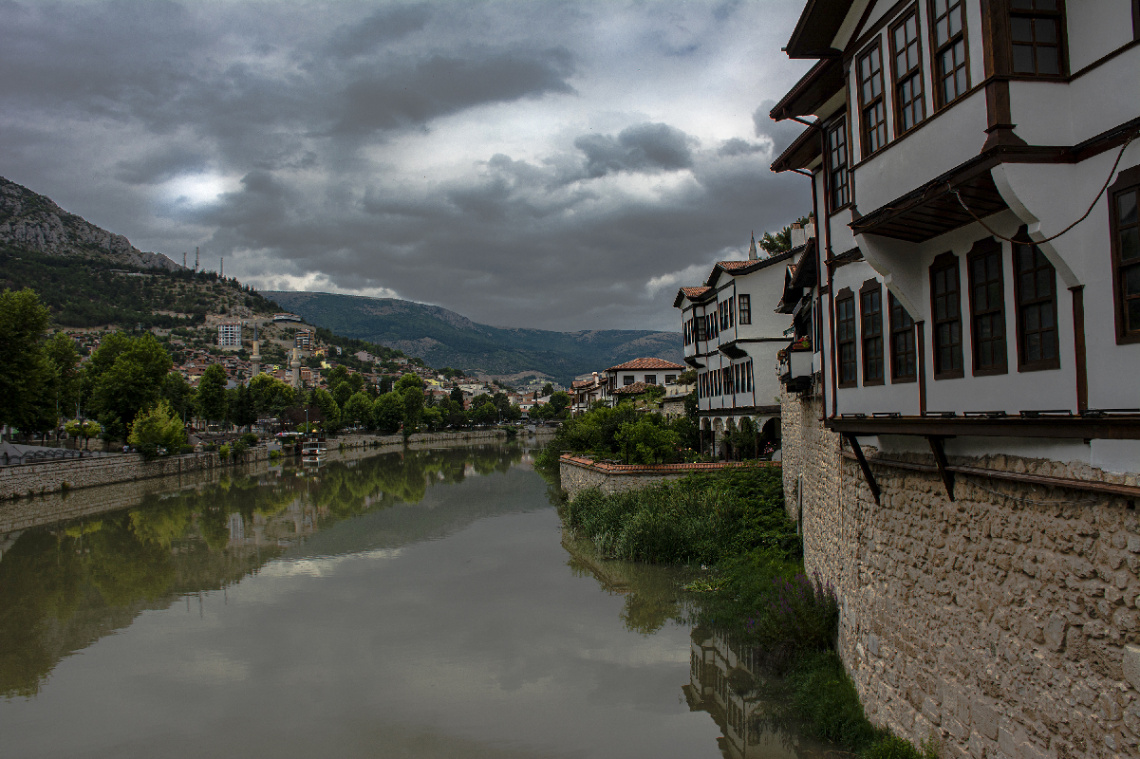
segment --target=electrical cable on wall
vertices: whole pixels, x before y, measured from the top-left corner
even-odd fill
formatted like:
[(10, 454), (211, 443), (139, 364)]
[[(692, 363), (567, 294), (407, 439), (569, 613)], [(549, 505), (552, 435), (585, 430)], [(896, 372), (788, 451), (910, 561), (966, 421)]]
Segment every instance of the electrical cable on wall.
[(1136, 132), (1131, 135), (1122, 146), (1102, 187), (1084, 214), (1071, 224), (1052, 236), (1039, 240), (1016, 240), (1002, 235), (994, 230), (969, 208), (961, 196), (959, 190), (953, 188), (947, 181), (947, 188), (958, 200), (967, 213), (987, 231), (997, 238), (1015, 244), (1037, 244), (1046, 243), (1058, 238), (1071, 230), (1090, 215), (1108, 187), (1113, 177), (1126, 149), (1139, 136), (1140, 132)]

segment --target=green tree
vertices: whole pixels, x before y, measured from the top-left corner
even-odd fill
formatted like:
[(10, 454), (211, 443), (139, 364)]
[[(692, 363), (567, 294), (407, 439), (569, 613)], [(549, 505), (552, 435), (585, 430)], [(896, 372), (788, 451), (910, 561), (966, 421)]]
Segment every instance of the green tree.
[(175, 414), (167, 401), (162, 400), (152, 408), (139, 414), (133, 422), (127, 441), (147, 458), (151, 458), (162, 453), (177, 453), (187, 440), (183, 424), (180, 418)]
[(206, 370), (199, 381), (197, 399), (199, 414), (209, 422), (217, 422), (226, 418), (226, 392), (227, 376), (223, 367), (219, 364), (212, 364)]
[(259, 417), (271, 417), (279, 419), (285, 415), (286, 410), (292, 407), (296, 400), (295, 390), (289, 385), (267, 374), (260, 374), (249, 381), (249, 388), (254, 408)]
[(110, 338), (107, 357), (99, 355), (104, 349), (103, 343), (93, 354), (91, 363), (94, 374), (89, 406), (112, 438), (124, 439), (139, 411), (152, 407), (160, 399), (167, 374), (171, 371), (172, 361), (164, 348), (152, 334), (146, 333), (138, 337)]
[(450, 400), (455, 403), (458, 403), (462, 409), (464, 399), (463, 392), (459, 386), (455, 386), (450, 393)]
[(552, 394), (550, 398), (550, 406), (554, 417), (563, 417), (571, 404), (571, 400), (569, 394), (564, 391), (559, 391)]
[(401, 396), (391, 391), (380, 396), (373, 405), (373, 422), (378, 431), (384, 434), (390, 434), (398, 431), (403, 420), (404, 409)]
[(251, 393), (245, 384), (241, 384), (234, 391), (227, 406), (227, 417), (229, 421), (240, 428), (249, 428), (257, 421), (258, 415), (254, 405)]
[(350, 396), (343, 407), (342, 415), (344, 424), (361, 425), (371, 429), (373, 425), (372, 418), (372, 410), (373, 402), (365, 391), (359, 391)]
[(541, 392), (541, 396), (545, 397), (550, 396), (554, 393), (554, 389), (553, 384), (548, 382), (543, 387)]
[(54, 406), (55, 398), (45, 398), (53, 374), (51, 364), (44, 350), (44, 336), (50, 317), (48, 309), (42, 305), (36, 293), (28, 288), (20, 291), (3, 290), (0, 294), (0, 426), (7, 424), (26, 430), (41, 428), (48, 404)]
[(406, 431), (414, 431), (420, 423), (425, 404), (423, 390), (423, 382), (419, 376), (413, 373), (406, 373), (397, 381), (394, 391), (400, 394), (403, 411), (403, 423)]
[(494, 424), (498, 419), (499, 414), (498, 410), (493, 402), (488, 400), (478, 407), (473, 409), (471, 413), (472, 422), (482, 425)]
[(44, 350), (51, 369), (51, 388), (59, 415), (67, 416), (74, 412), (79, 401), (80, 387), (79, 356), (73, 340), (62, 332), (56, 332), (44, 344)]
[(615, 436), (615, 443), (619, 447), (624, 464), (653, 464), (665, 462), (672, 456), (679, 443), (679, 435), (672, 430), (655, 423), (649, 419), (642, 418), (635, 422), (624, 424)]
[(195, 392), (180, 372), (171, 371), (163, 381), (162, 397), (170, 406), (173, 413), (184, 420), (193, 413), (195, 397)]
[(312, 391), (310, 398), (310, 404), (318, 408), (326, 431), (334, 432), (341, 427), (341, 410), (331, 393), (321, 388), (317, 388)]

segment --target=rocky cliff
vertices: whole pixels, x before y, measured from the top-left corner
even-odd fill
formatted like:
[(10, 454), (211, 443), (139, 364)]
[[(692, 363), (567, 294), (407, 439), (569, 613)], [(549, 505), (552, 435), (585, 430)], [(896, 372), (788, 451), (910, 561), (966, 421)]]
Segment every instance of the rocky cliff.
[(162, 254), (141, 251), (131, 245), (126, 237), (108, 232), (61, 208), (52, 200), (0, 176), (0, 244), (21, 247), (52, 256), (71, 256), (109, 260), (128, 268), (143, 268), (177, 270), (184, 268)]

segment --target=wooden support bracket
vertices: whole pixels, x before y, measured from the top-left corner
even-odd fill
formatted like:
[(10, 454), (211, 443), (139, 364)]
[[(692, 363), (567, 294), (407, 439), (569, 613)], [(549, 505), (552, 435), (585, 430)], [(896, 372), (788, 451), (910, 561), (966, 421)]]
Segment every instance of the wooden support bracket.
[(937, 469), (945, 487), (949, 500), (953, 502), (955, 500), (954, 491), (955, 477), (954, 472), (950, 471), (943, 447), (943, 438), (935, 436), (926, 436), (930, 446), (937, 465)]
[(880, 505), (880, 490), (863, 452), (855, 435), (846, 433), (842, 436), (850, 444), (874, 498), (876, 505)]

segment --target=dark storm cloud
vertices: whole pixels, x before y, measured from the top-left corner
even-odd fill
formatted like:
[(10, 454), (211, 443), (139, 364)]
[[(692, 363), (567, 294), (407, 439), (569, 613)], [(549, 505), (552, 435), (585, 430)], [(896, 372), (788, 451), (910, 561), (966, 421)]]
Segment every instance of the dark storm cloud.
[(334, 131), (355, 134), (424, 124), (433, 119), (485, 103), (504, 102), (551, 93), (573, 93), (566, 79), (573, 71), (573, 59), (568, 50), (556, 48), (532, 53), (492, 53), (483, 57), (477, 54), (462, 58), (437, 55), (406, 68), (366, 75), (348, 84), (343, 91), (340, 109), (343, 114)]
[(586, 155), (586, 173), (592, 177), (600, 177), (610, 173), (623, 171), (646, 172), (671, 171), (688, 168), (693, 164), (690, 147), (695, 141), (680, 130), (665, 124), (641, 124), (629, 127), (616, 136), (588, 135), (580, 137), (573, 144)]
[(335, 31), (325, 48), (328, 53), (336, 57), (350, 58), (374, 52), (379, 46), (405, 37), (423, 29), (432, 15), (432, 9), (425, 4), (419, 4), (381, 9), (359, 22), (344, 25)]
[[(779, 228), (806, 210), (807, 181), (773, 175), (767, 165), (803, 127), (768, 121), (770, 103), (803, 72), (756, 56), (789, 34), (799, 3), (609, 2), (534, 0), (476, 3), (310, 2), (0, 2), (0, 172), (147, 249), (173, 255), (202, 246), (204, 261), (225, 256), (227, 270), (256, 285), (385, 292), (442, 305), (484, 322), (564, 329), (675, 326), (667, 298), (646, 285), (747, 246), (749, 231)], [(726, 71), (742, 83), (723, 94)]]

